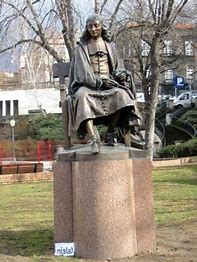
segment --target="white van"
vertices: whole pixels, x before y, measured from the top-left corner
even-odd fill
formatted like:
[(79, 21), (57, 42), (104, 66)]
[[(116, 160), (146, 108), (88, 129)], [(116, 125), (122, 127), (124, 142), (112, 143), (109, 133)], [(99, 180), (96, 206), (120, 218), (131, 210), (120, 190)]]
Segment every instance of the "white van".
[(197, 92), (186, 92), (181, 94), (173, 100), (173, 105), (175, 109), (182, 108), (193, 107), (197, 107)]

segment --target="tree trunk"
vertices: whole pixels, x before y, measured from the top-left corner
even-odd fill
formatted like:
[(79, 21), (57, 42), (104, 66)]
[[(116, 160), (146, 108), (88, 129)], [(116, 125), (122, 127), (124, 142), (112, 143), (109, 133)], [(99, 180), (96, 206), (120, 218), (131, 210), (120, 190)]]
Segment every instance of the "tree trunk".
[(55, 1), (59, 15), (62, 25), (62, 31), (65, 44), (67, 48), (70, 60), (71, 60), (73, 55), (74, 49), (75, 38), (74, 29), (74, 23), (73, 12), (72, 7), (71, 0), (55, 0)]
[(99, 0), (95, 0), (95, 7), (94, 8), (95, 14), (99, 14), (100, 6), (99, 2), (97, 1)]
[(145, 122), (146, 128), (145, 138), (146, 148), (146, 158), (151, 159), (152, 161), (153, 155), (154, 139), (155, 121), (156, 109), (158, 100), (158, 96), (159, 82), (160, 74), (159, 69), (160, 71), (159, 56), (159, 46), (160, 48), (159, 41), (159, 36), (155, 36), (153, 40), (150, 52), (151, 70), (151, 77), (150, 82), (151, 84), (150, 95), (148, 95), (148, 100), (146, 103), (146, 124)]

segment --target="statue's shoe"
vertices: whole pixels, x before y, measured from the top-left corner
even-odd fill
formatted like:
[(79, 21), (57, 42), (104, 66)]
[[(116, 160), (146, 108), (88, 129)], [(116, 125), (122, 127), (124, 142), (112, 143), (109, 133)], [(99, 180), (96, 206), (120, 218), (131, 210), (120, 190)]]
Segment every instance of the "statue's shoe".
[(136, 148), (140, 149), (145, 150), (145, 144), (144, 140), (139, 134), (135, 134), (134, 136), (134, 134), (130, 134), (130, 146)]
[(139, 143), (142, 143), (143, 141), (141, 137), (137, 134), (130, 134), (130, 137), (131, 141)]
[(117, 144), (113, 133), (106, 133), (105, 136), (105, 143), (109, 146), (115, 146)]
[(95, 139), (91, 141), (91, 149), (93, 154), (98, 154), (100, 151), (100, 140), (96, 139)]

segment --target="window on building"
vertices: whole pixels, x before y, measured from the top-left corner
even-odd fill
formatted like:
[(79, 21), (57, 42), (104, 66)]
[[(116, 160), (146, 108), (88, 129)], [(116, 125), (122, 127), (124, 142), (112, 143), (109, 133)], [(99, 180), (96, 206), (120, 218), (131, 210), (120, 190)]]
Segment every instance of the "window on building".
[(194, 52), (193, 54), (193, 41), (185, 41), (185, 55), (189, 56), (193, 56)]
[(165, 45), (163, 51), (165, 56), (170, 56), (172, 53), (172, 41), (170, 40), (165, 40), (164, 43)]
[(18, 115), (18, 100), (13, 100), (13, 113), (14, 115)]
[(188, 67), (190, 66), (186, 67), (186, 79), (193, 79), (194, 77), (194, 67), (190, 67), (192, 66)]
[(11, 112), (10, 107), (10, 100), (6, 100), (8, 101), (5, 101), (6, 107), (6, 116), (10, 116), (10, 110)]
[(144, 41), (143, 40), (141, 44), (142, 50), (142, 56), (148, 56), (150, 50), (150, 46), (148, 45), (149, 44)]
[(3, 116), (3, 101), (0, 101), (0, 116)]
[(146, 79), (150, 78), (151, 74), (151, 70), (149, 69), (147, 69), (146, 72)]
[(165, 80), (172, 80), (173, 78), (173, 70), (166, 70), (165, 73)]

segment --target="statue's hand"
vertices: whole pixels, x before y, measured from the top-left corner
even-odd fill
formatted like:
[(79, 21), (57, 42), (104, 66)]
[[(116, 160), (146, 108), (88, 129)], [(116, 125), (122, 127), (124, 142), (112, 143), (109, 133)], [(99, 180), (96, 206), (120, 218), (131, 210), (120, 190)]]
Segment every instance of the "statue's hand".
[(96, 78), (96, 88), (98, 91), (101, 87), (103, 83), (102, 79), (98, 78)]
[(126, 81), (127, 76), (125, 71), (115, 71), (113, 75), (114, 79), (118, 82), (122, 82)]
[(108, 89), (112, 88), (116, 86), (116, 82), (115, 84), (114, 81), (110, 79), (106, 78), (107, 79), (102, 79), (104, 88)]
[(113, 75), (114, 79), (118, 82), (122, 82), (127, 81), (127, 77), (131, 74), (130, 73), (128, 70), (124, 70), (122, 71), (114, 71)]

